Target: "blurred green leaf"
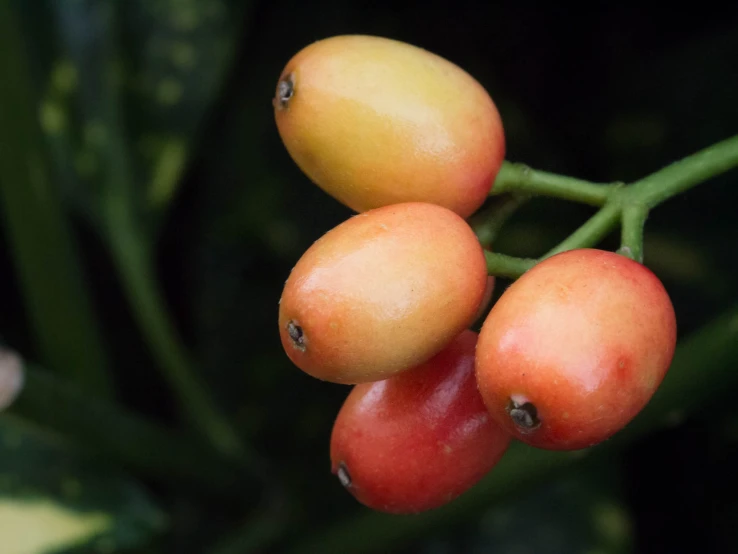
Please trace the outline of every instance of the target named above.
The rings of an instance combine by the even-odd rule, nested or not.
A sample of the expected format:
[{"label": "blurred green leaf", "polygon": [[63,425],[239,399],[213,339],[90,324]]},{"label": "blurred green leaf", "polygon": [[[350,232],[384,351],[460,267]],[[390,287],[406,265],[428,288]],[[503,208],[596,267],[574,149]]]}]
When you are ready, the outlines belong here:
[{"label": "blurred green leaf", "polygon": [[153,1],[140,0],[128,3],[120,13],[123,29],[122,43],[129,59],[127,80],[133,122],[132,135],[145,172],[149,176],[147,180],[146,200],[154,210],[162,210],[174,196],[195,134],[219,92],[232,60],[235,44],[245,11],[251,7],[249,3],[225,0]]},{"label": "blurred green leaf", "polygon": [[2,1],[0,5],[0,93],[0,199],[5,227],[12,243],[15,265],[32,325],[34,337],[44,362],[76,378],[81,385],[102,394],[110,394],[106,355],[100,331],[87,292],[87,284],[82,274],[74,240],[52,179],[46,150],[39,130],[36,99],[27,65],[29,47],[18,27],[12,2]]},{"label": "blurred green leaf", "polygon": [[233,49],[237,27],[249,4],[230,4],[222,0],[191,0],[118,3],[110,0],[79,0],[48,3],[59,33],[58,57],[48,70],[51,95],[43,101],[42,121],[59,169],[58,173],[75,204],[83,209],[107,243],[138,324],[162,371],[191,422],[223,450],[245,452],[241,441],[215,403],[192,362],[167,305],[156,275],[156,234],[182,175],[190,140],[215,95]]},{"label": "blurred green leaf", "polygon": [[141,488],[129,478],[74,450],[68,445],[9,416],[1,416],[0,421],[0,532],[3,554],[21,554],[109,552],[142,544],[166,527],[166,519]]},{"label": "blurred green leaf", "polygon": [[47,430],[56,432],[77,444],[83,445],[137,473],[168,484],[170,488],[183,493],[197,491],[201,494],[238,498],[244,501],[257,496],[262,474],[238,461],[217,456],[202,440],[172,430],[135,412],[105,400],[91,397],[73,384],[56,378],[47,371],[25,364],[23,390],[8,409],[10,413]]},{"label": "blurred green leaf", "polygon": [[[101,195],[111,188],[126,188],[127,201],[135,203],[135,213],[145,221],[145,227],[155,230],[160,226],[178,189],[203,122],[221,91],[224,79],[230,69],[238,33],[252,4],[230,0],[134,0],[123,3],[104,0],[47,3],[57,37],[57,41],[47,41],[52,51],[36,58],[46,76],[40,118],[53,152],[59,175],[72,202],[94,220],[106,212],[100,209]],[[37,17],[38,4],[26,7],[28,18]],[[31,33],[43,32],[41,25],[27,25]]]}]

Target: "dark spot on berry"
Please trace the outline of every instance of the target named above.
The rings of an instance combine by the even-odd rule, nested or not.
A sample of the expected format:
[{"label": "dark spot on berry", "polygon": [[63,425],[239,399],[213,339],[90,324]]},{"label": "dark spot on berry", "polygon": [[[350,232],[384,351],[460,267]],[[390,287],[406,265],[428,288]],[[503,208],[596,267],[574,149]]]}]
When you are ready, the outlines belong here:
[{"label": "dark spot on berry", "polygon": [[507,412],[520,431],[525,433],[530,432],[536,429],[541,425],[541,421],[538,418],[537,409],[532,403],[528,402],[520,404],[511,399],[507,407]]},{"label": "dark spot on berry", "polygon": [[294,74],[290,74],[279,81],[277,89],[277,96],[275,100],[276,106],[281,109],[287,108],[289,101],[293,97],[295,89]]},{"label": "dark spot on berry", "polygon": [[304,332],[301,327],[291,320],[288,323],[286,327],[288,333],[295,347],[304,352],[306,348]]},{"label": "dark spot on berry", "polygon": [[348,471],[347,467],[344,462],[340,462],[336,473],[339,480],[342,486],[346,488],[350,488],[352,484],[351,476]]}]

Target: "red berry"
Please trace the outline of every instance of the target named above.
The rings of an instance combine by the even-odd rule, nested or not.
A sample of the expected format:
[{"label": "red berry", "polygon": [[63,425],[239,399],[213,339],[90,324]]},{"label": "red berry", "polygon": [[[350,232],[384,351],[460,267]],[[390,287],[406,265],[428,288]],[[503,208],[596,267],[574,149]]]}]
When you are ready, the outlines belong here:
[{"label": "red berry", "polygon": [[507,448],[510,439],[491,419],[479,394],[474,376],[474,356],[477,334],[471,331],[464,331],[446,348],[426,363],[387,380],[355,386],[345,402],[335,422],[331,439],[332,472],[337,474],[342,483],[360,502],[373,509],[393,513],[415,513],[440,506],[452,500],[477,483],[499,460]]},{"label": "red berry", "polygon": [[676,339],[676,322],[672,303],[660,280],[645,266],[615,253],[592,249],[580,249],[556,255],[538,264],[507,289],[490,312],[480,332],[476,361],[476,374],[482,396],[493,418],[509,432],[525,443],[546,449],[569,450],[587,447],[603,441],[625,426],[647,403],[664,378],[673,357]]}]

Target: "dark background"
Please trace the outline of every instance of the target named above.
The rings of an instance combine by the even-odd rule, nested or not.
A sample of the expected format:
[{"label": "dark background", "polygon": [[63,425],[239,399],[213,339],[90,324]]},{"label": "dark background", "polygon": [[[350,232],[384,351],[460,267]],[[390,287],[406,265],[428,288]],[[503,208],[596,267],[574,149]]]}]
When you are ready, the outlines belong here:
[{"label": "dark background", "polygon": [[[166,206],[141,213],[142,226],[155,253],[157,277],[181,335],[217,398],[273,472],[275,495],[245,500],[248,509],[212,499],[183,500],[162,484],[143,478],[144,485],[171,517],[171,527],[132,552],[200,552],[258,514],[272,532],[263,549],[278,552],[320,531],[366,513],[329,473],[328,444],[332,422],[348,389],[312,379],[292,366],[281,348],[276,326],[277,302],[290,268],[312,242],[351,213],[310,183],[290,159],[274,126],[271,99],[280,71],[292,55],[312,41],[340,33],[376,34],[410,42],[450,59],[475,76],[495,99],[506,127],[507,159],[594,181],[634,180],[738,131],[738,7],[707,1],[683,9],[585,4],[575,10],[548,3],[524,2],[225,2],[75,2],[16,2],[28,50],[28,66],[41,99],[56,56],[65,51],[78,65],[80,83],[95,82],[101,70],[118,62],[125,76],[120,87],[121,140],[129,145],[135,194],[144,199],[159,151],[144,140],[148,135],[182,137],[190,147]],[[717,390],[713,402],[680,417],[673,426],[623,446],[605,461],[551,473],[473,511],[465,511],[418,532],[397,530],[394,552],[452,553],[617,553],[738,552],[738,478],[738,418],[732,385]],[[738,287],[738,227],[735,222],[735,171],[677,197],[652,212],[646,227],[645,262],[661,277],[673,298],[682,338],[736,302]],[[60,176],[65,154],[49,155],[65,213],[70,219],[106,343],[113,354],[114,379],[119,402],[170,425],[179,422],[175,403],[135,322],[99,223],[97,196],[111,173],[87,174],[76,164],[80,186],[68,187]],[[538,256],[574,230],[594,211],[557,200],[535,199],[505,227],[495,250],[513,255]],[[0,236],[0,285],[3,295],[0,330],[6,341],[32,360],[46,361],[36,347],[7,233]],[[93,95],[69,100],[69,153],[85,138],[85,122],[97,109]],[[169,41],[192,42],[197,63],[173,67],[160,62],[156,48],[168,48]],[[92,26],[104,30],[104,45],[116,40],[114,50],[72,49]],[[381,525],[366,536],[352,536],[337,552],[347,552],[383,533]],[[185,88],[173,104],[161,79],[173,75]],[[179,18],[189,8],[211,23],[193,26]],[[618,247],[612,236],[604,246]]]}]

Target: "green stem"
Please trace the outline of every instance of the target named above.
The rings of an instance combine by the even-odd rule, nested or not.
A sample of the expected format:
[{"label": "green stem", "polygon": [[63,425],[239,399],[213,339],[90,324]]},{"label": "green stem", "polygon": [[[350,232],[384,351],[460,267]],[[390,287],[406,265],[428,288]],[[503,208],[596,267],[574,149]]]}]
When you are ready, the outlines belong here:
[{"label": "green stem", "polygon": [[485,251],[485,255],[488,273],[492,275],[511,278],[517,278],[534,266],[538,260],[513,257],[502,254]]},{"label": "green stem", "polygon": [[[592,449],[574,452],[556,452],[530,448],[518,443],[513,444],[497,466],[478,484],[458,499],[438,509],[412,516],[394,516],[366,510],[360,515],[341,524],[310,537],[301,537],[288,552],[350,552],[357,554],[395,550],[435,531],[465,522],[495,501],[501,501],[513,495],[519,495],[528,487],[549,478],[558,471],[578,463],[593,461],[609,456],[646,434],[669,425],[675,416],[682,416],[724,397],[725,393],[738,383],[738,372],[733,370],[738,362],[738,308],[734,308],[711,322],[679,345],[673,363],[665,380],[648,406],[630,425],[611,439]],[[695,369],[699,369],[699,379],[694,379]]]},{"label": "green stem", "polygon": [[0,196],[5,224],[34,338],[42,359],[70,377],[91,392],[108,396],[112,394],[106,351],[82,270],[73,235],[50,177],[48,159],[38,122],[38,107],[35,101],[36,96],[28,72],[28,58],[18,19],[9,2],[2,0],[0,4],[0,155]]},{"label": "green stem", "polygon": [[503,226],[518,209],[529,200],[529,197],[521,195],[506,194],[492,200],[492,204],[487,208],[473,216],[470,221],[470,224],[476,233],[481,245],[486,249],[490,249]]},{"label": "green stem", "polygon": [[613,191],[618,188],[620,184],[600,184],[574,178],[533,169],[523,164],[506,162],[502,166],[495,180],[491,194],[496,195],[508,192],[549,196],[596,206],[601,206],[605,204]]},{"label": "green stem", "polygon": [[168,430],[140,416],[109,403],[57,378],[45,371],[26,365],[24,386],[19,396],[7,411],[98,450],[110,458],[146,475],[169,482],[177,486],[193,487],[205,493],[234,496],[247,494],[243,487],[251,486],[261,478],[261,470],[255,466],[243,466],[231,460],[212,455],[212,450],[200,441]]},{"label": "green stem", "polygon": [[617,226],[621,213],[621,209],[618,203],[614,202],[609,202],[578,229],[553,249],[544,255],[542,259],[547,258],[559,253],[573,249],[590,247],[595,245]]},{"label": "green stem", "polygon": [[642,203],[650,209],[674,196],[691,188],[721,173],[738,166],[738,135],[736,135],[680,160],[638,181],[627,188],[627,196],[630,203]]},{"label": "green stem", "polygon": [[643,241],[644,227],[648,214],[648,209],[645,205],[639,204],[629,204],[624,207],[622,213],[622,224],[621,247],[618,252],[640,263],[643,263]]},{"label": "green stem", "polygon": [[[738,134],[670,165],[626,187],[621,184],[601,185],[535,170],[521,164],[504,163],[496,181],[492,194],[500,194],[504,192],[547,195],[603,207],[595,215],[565,240],[545,255],[541,259],[569,250],[594,246],[599,242],[622,221],[622,247],[620,252],[639,261],[643,260],[643,226],[649,210],[672,197],[738,165]],[[530,260],[506,257],[495,260],[488,259],[489,273],[512,277],[518,277],[531,266]]]}]

